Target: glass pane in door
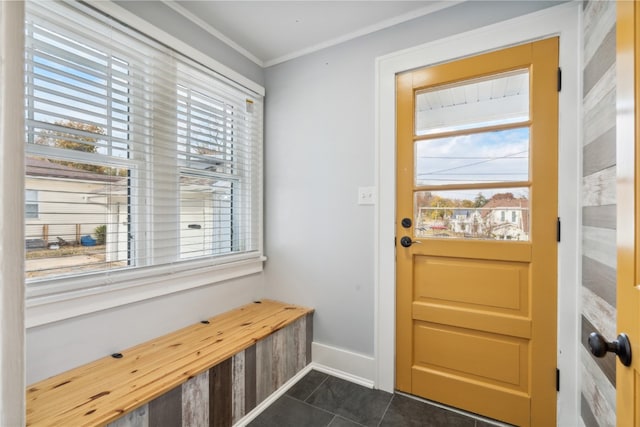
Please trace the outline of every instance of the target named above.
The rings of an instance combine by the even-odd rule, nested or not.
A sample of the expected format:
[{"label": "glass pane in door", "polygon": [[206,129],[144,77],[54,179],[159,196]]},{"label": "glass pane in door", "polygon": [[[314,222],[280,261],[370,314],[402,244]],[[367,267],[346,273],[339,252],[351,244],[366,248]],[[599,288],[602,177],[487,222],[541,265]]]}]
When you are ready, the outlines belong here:
[{"label": "glass pane in door", "polygon": [[497,182],[529,181],[529,144],[530,136],[528,127],[496,131],[476,133],[433,139],[416,141],[415,146],[415,182],[416,186]]},{"label": "glass pane in door", "polygon": [[529,188],[523,187],[498,189],[470,190],[416,191],[414,198],[415,238],[441,238],[528,241],[530,232],[530,217]]},{"label": "glass pane in door", "polygon": [[523,69],[471,80],[467,80],[463,82],[416,91],[415,108],[415,134],[419,136],[490,126],[525,122],[529,121],[529,69]]}]

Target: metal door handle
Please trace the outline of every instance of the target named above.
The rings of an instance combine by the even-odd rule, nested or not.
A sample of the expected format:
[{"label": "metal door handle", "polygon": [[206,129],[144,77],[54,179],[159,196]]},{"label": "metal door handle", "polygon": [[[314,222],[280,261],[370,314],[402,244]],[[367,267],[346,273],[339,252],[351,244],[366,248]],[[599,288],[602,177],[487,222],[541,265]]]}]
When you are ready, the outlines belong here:
[{"label": "metal door handle", "polygon": [[593,332],[589,335],[588,342],[592,354],[596,357],[600,358],[605,356],[607,352],[614,352],[619,358],[621,363],[625,366],[630,366],[632,358],[631,355],[631,346],[627,335],[623,333],[619,334],[616,340],[609,342],[608,343],[600,333]]},{"label": "metal door handle", "polygon": [[423,242],[417,241],[412,241],[412,239],[408,236],[403,236],[400,240],[401,247],[402,246],[406,248],[410,247],[413,244],[420,244]]}]

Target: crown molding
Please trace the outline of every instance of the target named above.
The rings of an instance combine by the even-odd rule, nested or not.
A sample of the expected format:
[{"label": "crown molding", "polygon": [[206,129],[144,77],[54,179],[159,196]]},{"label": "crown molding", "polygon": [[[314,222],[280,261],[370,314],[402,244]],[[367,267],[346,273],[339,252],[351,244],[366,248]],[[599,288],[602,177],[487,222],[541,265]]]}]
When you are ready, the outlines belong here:
[{"label": "crown molding", "polygon": [[437,1],[426,6],[398,16],[393,17],[346,34],[275,58],[262,60],[255,55],[209,24],[182,6],[175,0],[161,0],[164,4],[196,25],[212,36],[218,39],[245,57],[261,67],[266,68],[272,66],[337,45],[362,36],[426,15],[451,7],[464,2],[464,0],[455,0],[451,1],[447,0]]}]

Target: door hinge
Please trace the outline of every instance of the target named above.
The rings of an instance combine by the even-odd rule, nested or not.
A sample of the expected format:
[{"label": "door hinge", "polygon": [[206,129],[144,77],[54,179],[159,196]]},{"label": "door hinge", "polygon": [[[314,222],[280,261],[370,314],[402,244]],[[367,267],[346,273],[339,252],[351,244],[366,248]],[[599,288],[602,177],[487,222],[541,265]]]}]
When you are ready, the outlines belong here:
[{"label": "door hinge", "polygon": [[557,219],[557,242],[560,242],[561,240],[561,221],[559,217]]},{"label": "door hinge", "polygon": [[562,87],[562,71],[560,67],[558,67],[557,76],[557,91],[560,92]]},{"label": "door hinge", "polygon": [[556,389],[559,393],[560,389],[560,370],[558,369],[556,369]]}]

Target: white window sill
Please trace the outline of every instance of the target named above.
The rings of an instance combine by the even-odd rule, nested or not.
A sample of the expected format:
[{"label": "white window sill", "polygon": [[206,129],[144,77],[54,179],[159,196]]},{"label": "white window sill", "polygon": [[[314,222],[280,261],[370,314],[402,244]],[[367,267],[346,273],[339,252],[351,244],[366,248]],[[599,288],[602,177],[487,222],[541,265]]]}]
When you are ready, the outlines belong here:
[{"label": "white window sill", "polygon": [[190,289],[213,284],[261,272],[266,257],[255,257],[250,259],[174,272],[167,274],[156,274],[95,288],[89,288],[49,295],[27,297],[26,304],[25,327],[30,328],[87,314]]}]

